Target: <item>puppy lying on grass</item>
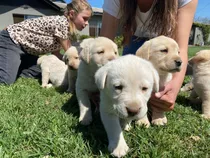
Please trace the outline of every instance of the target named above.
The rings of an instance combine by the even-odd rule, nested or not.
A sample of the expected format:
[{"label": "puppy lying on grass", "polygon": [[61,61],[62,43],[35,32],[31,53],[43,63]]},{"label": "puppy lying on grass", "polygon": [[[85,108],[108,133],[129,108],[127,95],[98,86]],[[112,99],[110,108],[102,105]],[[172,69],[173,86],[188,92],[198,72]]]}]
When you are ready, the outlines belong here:
[{"label": "puppy lying on grass", "polygon": [[119,56],[118,51],[117,45],[111,40],[105,37],[98,37],[96,38],[91,38],[83,40],[83,42],[79,46],[83,49],[80,53],[81,61],[78,70],[78,74],[76,82],[76,94],[80,109],[80,115],[79,120],[81,124],[86,125],[90,124],[92,120],[92,116],[90,100],[90,93],[95,93],[99,92],[97,87],[95,83],[94,75],[97,70],[108,62],[118,57]]},{"label": "puppy lying on grass", "polygon": [[201,51],[196,53],[196,55],[190,59],[189,60],[189,64],[193,66],[193,80],[192,80],[194,88],[191,93],[190,98],[191,102],[195,102],[195,99],[199,99],[196,97],[198,97],[201,99],[202,103],[202,116],[205,118],[210,119],[210,50],[203,50]]},{"label": "puppy lying on grass", "polygon": [[38,58],[37,63],[39,66],[40,64],[42,75],[42,87],[44,88],[48,88],[53,86],[58,87],[67,88],[67,86],[69,87],[68,90],[69,92],[73,92],[74,91],[74,87],[76,80],[75,81],[76,72],[73,72],[78,68],[79,62],[79,56],[76,48],[72,46],[65,52],[64,57],[63,57],[66,63],[66,65],[62,60],[58,59],[55,55],[44,55]]},{"label": "puppy lying on grass", "polygon": [[128,152],[128,147],[123,137],[122,128],[128,130],[130,129],[130,122],[133,120],[139,119],[147,117],[147,103],[151,95],[152,91],[157,92],[159,89],[159,77],[156,70],[151,63],[143,59],[137,57],[133,55],[127,55],[107,63],[106,65],[102,67],[96,72],[95,76],[95,80],[98,87],[100,91],[100,113],[102,121],[108,136],[109,144],[108,149],[114,156],[119,157],[123,156]]},{"label": "puppy lying on grass", "polygon": [[[137,50],[136,55],[151,62],[158,72],[160,79],[159,85],[160,89],[164,87],[164,85],[172,79],[172,74],[181,70],[182,61],[179,55],[179,49],[178,45],[174,39],[163,36],[159,36],[157,37],[152,39],[146,42]],[[167,123],[167,119],[164,114],[164,112],[157,109],[156,111],[152,111],[152,123],[156,125],[163,125]]]}]

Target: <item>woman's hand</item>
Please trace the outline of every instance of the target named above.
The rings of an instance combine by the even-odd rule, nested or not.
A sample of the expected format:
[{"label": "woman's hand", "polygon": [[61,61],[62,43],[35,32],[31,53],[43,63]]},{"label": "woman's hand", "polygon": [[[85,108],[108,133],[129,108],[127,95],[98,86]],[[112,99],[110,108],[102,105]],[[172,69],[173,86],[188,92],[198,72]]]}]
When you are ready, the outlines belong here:
[{"label": "woman's hand", "polygon": [[165,111],[170,111],[174,109],[175,102],[179,91],[180,90],[180,86],[176,84],[177,83],[173,80],[171,80],[162,88],[164,89],[160,89],[160,91],[156,93],[153,93],[149,101],[149,105],[151,106],[152,110]]}]

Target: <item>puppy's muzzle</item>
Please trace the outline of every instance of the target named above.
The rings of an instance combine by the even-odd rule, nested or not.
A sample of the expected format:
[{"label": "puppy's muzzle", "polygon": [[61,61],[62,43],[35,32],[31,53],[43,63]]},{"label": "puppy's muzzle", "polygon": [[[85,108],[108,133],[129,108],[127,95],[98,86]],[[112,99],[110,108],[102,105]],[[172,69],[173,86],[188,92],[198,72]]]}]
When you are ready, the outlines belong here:
[{"label": "puppy's muzzle", "polygon": [[180,60],[176,60],[174,61],[176,65],[176,67],[180,67],[182,65],[182,61]]},{"label": "puppy's muzzle", "polygon": [[76,66],[69,65],[69,69],[72,70],[76,70],[78,69],[74,67]]},{"label": "puppy's muzzle", "polygon": [[141,108],[139,107],[126,107],[126,108],[128,115],[129,116],[133,116],[137,115],[140,111]]}]

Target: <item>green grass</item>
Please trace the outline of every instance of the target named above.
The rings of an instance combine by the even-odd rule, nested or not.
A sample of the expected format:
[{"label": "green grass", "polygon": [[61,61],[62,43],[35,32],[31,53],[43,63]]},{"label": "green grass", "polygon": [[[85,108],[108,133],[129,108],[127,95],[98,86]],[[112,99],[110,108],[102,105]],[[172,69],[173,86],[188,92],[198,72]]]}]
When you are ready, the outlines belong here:
[{"label": "green grass", "polygon": [[197,46],[190,46],[188,52],[188,56],[189,58],[195,55],[195,53],[201,50],[210,49],[210,46],[205,46],[201,47]]},{"label": "green grass", "polygon": [[[108,143],[106,135],[98,114],[94,113],[94,120],[92,124],[86,127],[82,126],[78,123],[79,114],[79,110],[75,96],[61,91],[57,89],[42,89],[38,80],[31,79],[19,78],[16,83],[10,86],[0,86],[0,147],[0,157],[5,158],[31,158],[48,156],[52,158],[87,158],[110,157],[107,148]],[[174,110],[166,113],[168,120],[168,125],[161,127],[152,126],[149,128],[139,127],[134,125],[130,132],[124,132],[125,138],[130,149],[129,153],[125,156],[128,158],[134,158],[138,157],[145,158],[168,158],[172,157],[177,158],[190,158],[194,157],[201,158],[210,158],[210,121],[204,119],[200,117],[201,109],[200,105],[190,105],[187,101],[188,93],[180,93]],[[190,47],[189,52],[192,54],[202,47]]]}]

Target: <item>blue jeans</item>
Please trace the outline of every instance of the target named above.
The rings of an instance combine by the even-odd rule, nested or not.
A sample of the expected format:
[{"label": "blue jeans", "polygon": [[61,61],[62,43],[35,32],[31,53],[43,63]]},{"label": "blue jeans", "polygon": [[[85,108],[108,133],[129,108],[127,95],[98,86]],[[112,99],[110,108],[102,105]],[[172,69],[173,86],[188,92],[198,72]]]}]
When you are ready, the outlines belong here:
[{"label": "blue jeans", "polygon": [[4,30],[0,32],[0,85],[1,83],[6,84],[13,84],[18,76],[29,77],[35,75],[33,76],[37,76],[41,74],[41,70],[40,69],[36,64],[38,58],[39,57],[28,54],[26,51],[24,51],[20,45],[15,44],[11,38],[10,37],[8,31]]},{"label": "blue jeans", "polygon": [[139,47],[141,47],[147,39],[138,39],[138,37],[134,36],[132,36],[131,40],[129,44],[129,45],[124,46],[122,55],[132,54],[136,55],[135,54]]}]

